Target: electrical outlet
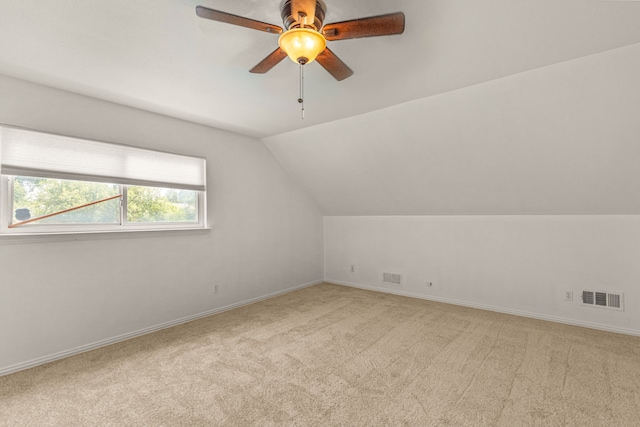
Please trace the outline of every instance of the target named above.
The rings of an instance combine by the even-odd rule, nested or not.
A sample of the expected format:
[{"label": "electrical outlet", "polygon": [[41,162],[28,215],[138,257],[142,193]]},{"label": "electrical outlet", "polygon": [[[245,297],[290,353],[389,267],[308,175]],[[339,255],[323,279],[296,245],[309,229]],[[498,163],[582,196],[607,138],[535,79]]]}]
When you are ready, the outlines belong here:
[{"label": "electrical outlet", "polygon": [[573,292],[571,291],[565,291],[565,301],[573,301]]},{"label": "electrical outlet", "polygon": [[215,284],[217,285],[213,285],[213,293],[215,294],[219,293],[219,285]]},{"label": "electrical outlet", "polygon": [[356,269],[355,264],[351,264],[350,267],[350,272],[355,273]]}]

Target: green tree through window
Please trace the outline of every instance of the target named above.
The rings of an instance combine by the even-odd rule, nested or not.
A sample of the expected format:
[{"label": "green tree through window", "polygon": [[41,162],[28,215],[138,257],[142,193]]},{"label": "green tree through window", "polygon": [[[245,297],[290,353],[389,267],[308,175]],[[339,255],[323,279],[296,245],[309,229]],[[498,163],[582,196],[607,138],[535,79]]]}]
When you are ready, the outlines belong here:
[{"label": "green tree through window", "polygon": [[[114,184],[32,177],[15,176],[13,180],[13,224],[24,220],[26,209],[31,218],[42,216],[121,194],[121,186]],[[197,200],[197,192],[188,190],[165,189],[152,187],[128,186],[126,221],[138,223],[153,222],[196,222],[198,217]],[[37,224],[118,224],[120,220],[120,198],[107,201],[33,222]],[[16,211],[20,211],[20,218],[16,218]]]},{"label": "green tree through window", "polygon": [[192,191],[169,189],[165,189],[150,187],[128,186],[128,195],[127,220],[131,222],[172,222],[197,221],[197,211],[196,192]]},{"label": "green tree through window", "polygon": [[[119,195],[119,185],[112,184],[44,178],[15,176],[13,183],[14,223],[19,222],[15,217],[15,211],[19,209],[28,209],[32,218],[46,215],[106,198]],[[120,199],[115,199],[107,202],[97,204],[73,211],[40,220],[38,223],[45,224],[103,223],[119,223]]]}]

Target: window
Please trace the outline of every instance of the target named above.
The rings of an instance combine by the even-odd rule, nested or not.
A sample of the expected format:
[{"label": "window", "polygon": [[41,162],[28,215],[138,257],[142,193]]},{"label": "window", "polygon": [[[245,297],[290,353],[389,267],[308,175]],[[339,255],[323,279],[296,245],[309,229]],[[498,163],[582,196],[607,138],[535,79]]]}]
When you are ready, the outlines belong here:
[{"label": "window", "polygon": [[64,233],[102,231],[124,231],[154,229],[205,228],[205,159],[43,133],[4,126],[0,128],[0,233],[7,234],[42,233]]}]

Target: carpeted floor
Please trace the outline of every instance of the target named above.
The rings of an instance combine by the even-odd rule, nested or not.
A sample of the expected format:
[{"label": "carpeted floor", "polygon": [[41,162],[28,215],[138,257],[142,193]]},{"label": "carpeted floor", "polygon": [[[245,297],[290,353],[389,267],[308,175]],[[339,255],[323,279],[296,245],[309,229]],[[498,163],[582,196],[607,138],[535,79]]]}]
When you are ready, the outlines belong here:
[{"label": "carpeted floor", "polygon": [[323,284],[0,378],[0,425],[9,426],[484,426],[640,426],[640,338],[633,337],[327,284]]}]

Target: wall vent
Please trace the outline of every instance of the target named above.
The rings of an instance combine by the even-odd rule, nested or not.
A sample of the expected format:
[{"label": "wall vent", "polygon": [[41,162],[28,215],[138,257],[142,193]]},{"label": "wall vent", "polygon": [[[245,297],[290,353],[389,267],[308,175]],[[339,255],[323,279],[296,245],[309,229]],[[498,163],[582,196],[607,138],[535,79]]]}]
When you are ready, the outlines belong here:
[{"label": "wall vent", "polygon": [[600,291],[582,290],[582,303],[589,306],[603,308],[618,310],[624,310],[623,301],[623,293],[615,293]]},{"label": "wall vent", "polygon": [[402,275],[400,274],[383,272],[383,283],[392,285],[401,286],[402,284]]}]

